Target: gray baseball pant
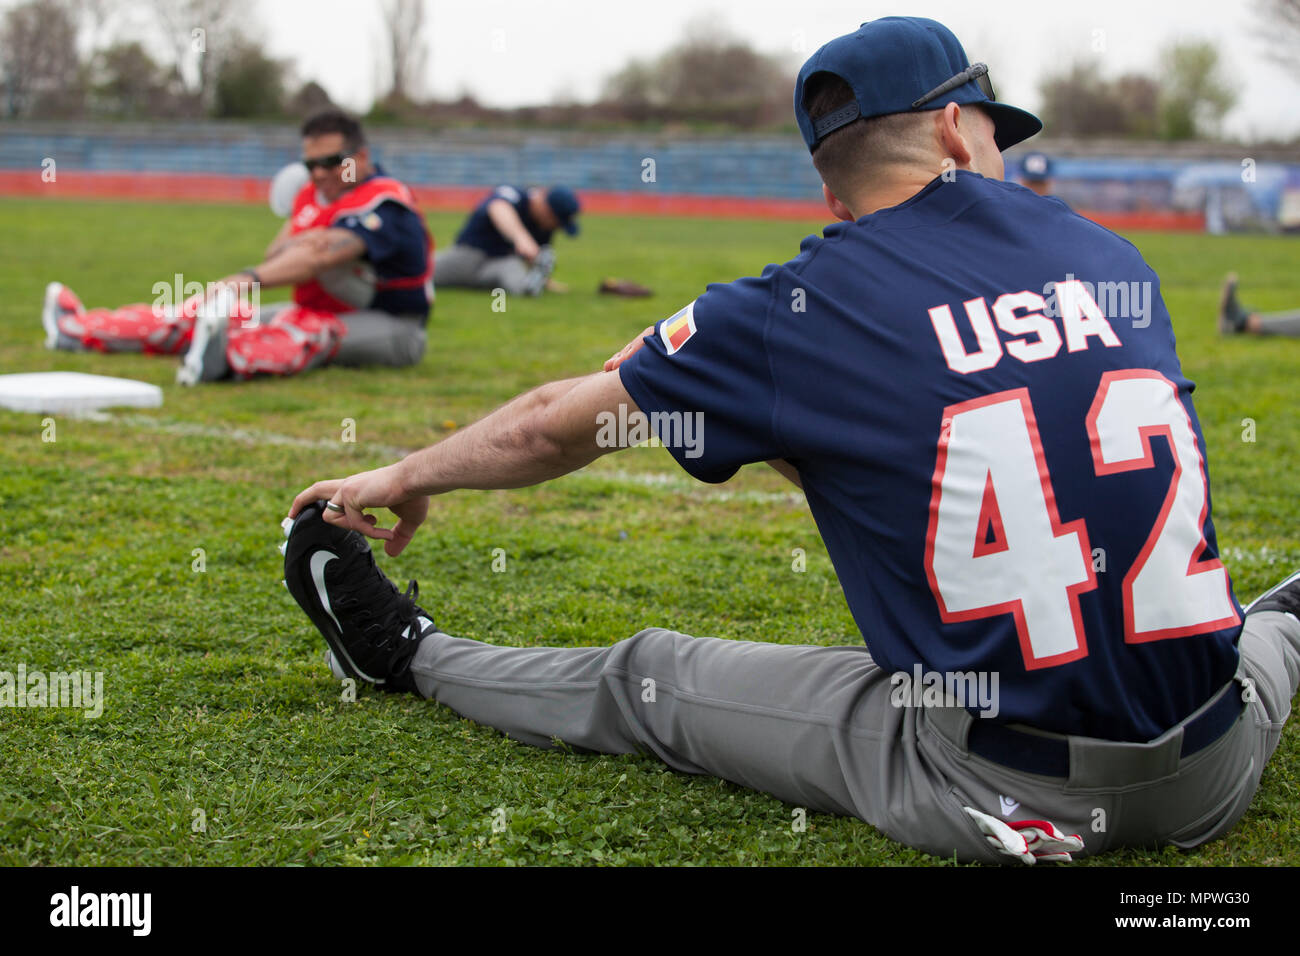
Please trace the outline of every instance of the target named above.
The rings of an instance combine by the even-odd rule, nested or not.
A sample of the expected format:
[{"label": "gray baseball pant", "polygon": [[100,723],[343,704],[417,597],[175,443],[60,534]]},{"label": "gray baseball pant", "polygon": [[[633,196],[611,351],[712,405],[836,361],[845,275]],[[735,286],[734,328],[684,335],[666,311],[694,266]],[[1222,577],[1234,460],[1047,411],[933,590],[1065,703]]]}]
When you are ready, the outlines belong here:
[{"label": "gray baseball pant", "polygon": [[1261,612],[1245,619],[1238,674],[1220,693],[1241,694],[1247,702],[1235,724],[1216,743],[1181,758],[1182,724],[1145,745],[1070,736],[1070,777],[1051,777],[1010,769],[968,752],[965,734],[975,719],[965,708],[895,705],[889,674],[876,664],[864,646],[797,646],[700,638],[654,627],[610,646],[595,648],[504,648],[434,632],[423,641],[411,665],[419,693],[526,744],[550,748],[556,739],[580,751],[653,754],[675,770],[719,777],[809,809],[859,817],[895,840],[935,855],[967,861],[1006,862],[961,808],[968,806],[997,817],[1005,801],[1019,805],[1007,818],[1050,820],[1065,833],[1081,835],[1086,856],[1121,847],[1194,846],[1222,835],[1244,814],[1277,743],[1300,679],[1300,620],[1277,612]]},{"label": "gray baseball pant", "polygon": [[[426,337],[422,316],[397,316],[377,310],[356,310],[337,315],[348,330],[331,363],[349,366],[375,365],[397,367],[404,367],[420,363],[425,351]],[[279,312],[293,303],[278,303],[261,309],[260,320],[266,324]]]},{"label": "gray baseball pant", "polygon": [[530,265],[519,255],[489,257],[483,250],[459,244],[436,252],[435,276],[439,287],[461,286],[492,289],[501,288],[511,295],[525,295]]},{"label": "gray baseball pant", "polygon": [[1258,317],[1260,325],[1259,334],[1264,335],[1281,335],[1295,337],[1300,337],[1300,310],[1268,313],[1259,313]]}]

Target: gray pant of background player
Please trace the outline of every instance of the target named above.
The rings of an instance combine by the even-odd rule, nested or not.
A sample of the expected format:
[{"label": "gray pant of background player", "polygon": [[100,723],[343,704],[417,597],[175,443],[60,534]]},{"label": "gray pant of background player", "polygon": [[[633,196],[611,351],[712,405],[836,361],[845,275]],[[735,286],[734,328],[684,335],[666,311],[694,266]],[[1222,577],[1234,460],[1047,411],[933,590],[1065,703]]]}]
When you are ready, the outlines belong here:
[{"label": "gray pant of background player", "polygon": [[[401,367],[417,364],[423,356],[426,346],[426,335],[421,316],[397,316],[377,310],[357,310],[337,315],[347,329],[347,333],[331,363],[349,366],[375,365]],[[268,322],[280,311],[292,303],[279,303],[262,308],[260,318],[263,323]]]},{"label": "gray pant of background player", "polygon": [[1300,310],[1269,313],[1258,313],[1259,323],[1259,334],[1266,335],[1280,335],[1296,337],[1300,337]]},{"label": "gray pant of background player", "polygon": [[1247,701],[1240,718],[1217,742],[1185,758],[1180,757],[1182,725],[1146,745],[1070,737],[1071,775],[1067,778],[1017,772],[968,752],[964,739],[974,718],[964,708],[897,706],[889,678],[863,646],[798,646],[697,638],[655,627],[602,648],[526,648],[494,646],[435,632],[422,643],[411,666],[419,690],[457,712],[530,745],[549,748],[556,738],[579,750],[618,754],[647,751],[678,771],[712,775],[767,793],[798,807],[859,817],[901,843],[947,858],[1005,863],[962,809],[964,805],[998,817],[1002,797],[1020,804],[1008,820],[1045,819],[1085,841],[1084,856],[1124,846],[1193,846],[1222,835],[1244,814],[1276,745],[1300,679],[1300,621],[1280,612],[1249,615],[1240,639],[1241,667],[1221,693],[1241,694]]},{"label": "gray pant of background player", "polygon": [[527,292],[530,266],[521,256],[513,255],[490,257],[483,251],[472,247],[458,244],[436,253],[435,276],[439,287],[456,286],[493,289],[501,288],[511,295],[523,295]]}]

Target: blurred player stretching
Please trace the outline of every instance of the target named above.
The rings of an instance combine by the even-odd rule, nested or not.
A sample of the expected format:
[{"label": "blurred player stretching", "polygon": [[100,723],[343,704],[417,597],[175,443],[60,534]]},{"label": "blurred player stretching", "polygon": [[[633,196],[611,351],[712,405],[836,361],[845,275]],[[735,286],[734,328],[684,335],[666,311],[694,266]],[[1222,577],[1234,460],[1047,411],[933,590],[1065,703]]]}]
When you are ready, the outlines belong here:
[{"label": "blurred player stretching", "polygon": [[[433,241],[409,189],[373,164],[360,123],[338,110],[329,110],[310,117],[302,127],[302,159],[311,179],[296,195],[289,217],[259,263],[219,280],[177,306],[159,303],[86,310],[70,289],[54,281],[47,289],[42,317],[49,349],[131,351],[184,356],[176,381],[187,386],[232,377],[243,380],[259,374],[291,375],[326,364],[406,366],[420,362],[426,346],[425,326],[432,301]],[[260,289],[293,286],[293,302],[258,307]]]}]

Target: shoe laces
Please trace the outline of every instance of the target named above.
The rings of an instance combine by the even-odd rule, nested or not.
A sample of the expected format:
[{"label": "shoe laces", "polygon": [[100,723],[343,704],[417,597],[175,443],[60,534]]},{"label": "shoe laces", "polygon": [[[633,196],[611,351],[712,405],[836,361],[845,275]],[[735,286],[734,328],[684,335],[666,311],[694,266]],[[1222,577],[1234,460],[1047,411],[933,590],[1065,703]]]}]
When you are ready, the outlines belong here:
[{"label": "shoe laces", "polygon": [[[411,579],[405,592],[399,592],[396,586],[377,566],[370,550],[367,546],[346,561],[336,589],[336,609],[346,616],[375,652],[389,652],[388,669],[393,676],[405,673],[418,646],[419,626],[416,619],[426,612],[417,606],[418,583]],[[355,562],[364,560],[364,566],[357,570]]]}]

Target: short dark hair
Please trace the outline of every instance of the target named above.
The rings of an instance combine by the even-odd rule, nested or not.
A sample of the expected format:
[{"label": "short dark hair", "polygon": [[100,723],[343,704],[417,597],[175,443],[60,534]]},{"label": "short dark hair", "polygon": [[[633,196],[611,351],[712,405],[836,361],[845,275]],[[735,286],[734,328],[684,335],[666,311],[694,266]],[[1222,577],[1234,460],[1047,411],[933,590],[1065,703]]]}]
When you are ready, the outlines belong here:
[{"label": "short dark hair", "polygon": [[337,133],[342,135],[348,152],[353,153],[366,145],[365,135],[359,122],[341,110],[330,108],[317,113],[308,118],[301,127],[300,135],[305,138]]},{"label": "short dark hair", "polygon": [[[890,114],[869,118],[860,117],[827,135],[816,147],[812,155],[814,166],[830,190],[842,198],[875,169],[884,166],[915,161],[921,158],[919,135],[924,129],[923,118],[926,114],[913,112]],[[856,96],[848,83],[836,74],[823,71],[812,75],[805,86],[804,101],[809,117],[814,121],[854,101]]]},{"label": "short dark hair", "polygon": [[[850,85],[836,74],[824,71],[815,73],[807,80],[804,92],[804,104],[807,114],[814,122],[824,116],[854,101],[855,97]],[[851,123],[841,127],[826,138],[850,127],[860,125],[866,121],[859,117]],[[819,151],[825,139],[814,148],[814,154]]]}]

